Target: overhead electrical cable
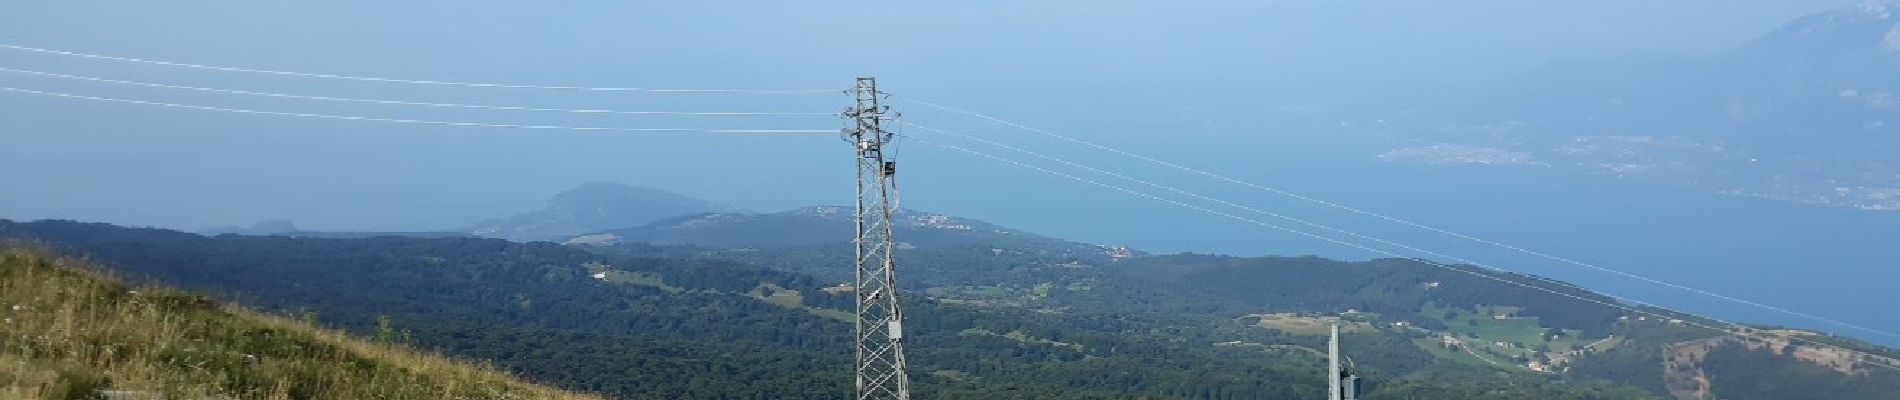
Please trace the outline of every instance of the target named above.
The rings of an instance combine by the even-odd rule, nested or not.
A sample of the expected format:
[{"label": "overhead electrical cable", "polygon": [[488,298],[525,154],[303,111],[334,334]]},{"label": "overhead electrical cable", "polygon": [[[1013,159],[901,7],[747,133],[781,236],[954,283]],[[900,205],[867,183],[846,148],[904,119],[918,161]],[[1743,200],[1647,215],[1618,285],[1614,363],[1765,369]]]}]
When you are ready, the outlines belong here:
[{"label": "overhead electrical cable", "polygon": [[[926,131],[959,137],[1043,159],[1080,169],[1128,181],[1205,201],[1323,230],[1414,252],[1500,272],[1511,272],[1507,270],[1465,258],[1442,253],[1306,220],[1196,193],[1138,178],[1089,166],[1075,162],[968,134],[934,128],[904,121],[904,124]],[[1568,283],[1549,278],[1527,274],[1519,274],[1532,279],[1567,287]],[[1632,299],[1616,297],[1620,301],[1653,306],[1652,304]]]},{"label": "overhead electrical cable", "polygon": [[1075,137],[1033,127],[972,111],[942,105],[922,100],[906,98],[902,100],[949,112],[971,116],[1123,156],[1211,178],[1233,184],[1256,189],[1356,214],[1450,236],[1461,239],[1547,259],[1574,266],[1581,267],[1734,303],[1829,324],[1900,339],[1900,333],[1869,327],[1836,319],[1739,298],[1662,280],[1503,243],[1403,219],[1264,185],[1254,183],[1201,169],[1186,166],[1100,144]]},{"label": "overhead electrical cable", "polygon": [[839,113],[805,112],[696,112],[674,111],[635,111],[592,109],[541,108],[533,107],[482,105],[354,98],[289,94],[163,84],[93,77],[0,67],[0,72],[4,72],[103,83],[215,93],[309,100],[365,103],[372,104],[477,109],[508,111],[557,112],[584,114],[646,115],[675,116],[820,116],[837,117]]},{"label": "overhead electrical cable", "polygon": [[1484,266],[1475,262],[1422,249],[1305,220],[1187,191],[1181,189],[1126,175],[1093,167],[1075,162],[972,135],[904,122],[905,125],[931,132],[959,137],[1062,164],[1072,167],[1124,180],[1186,196],[1279,219],[1379,243],[1412,251],[1473,265]]},{"label": "overhead electrical cable", "polygon": [[[1021,153],[1076,168],[1136,183],[1181,195],[1259,214],[1381,244],[1498,272],[1510,273],[1557,286],[1573,286],[1568,283],[1549,278],[1527,274],[1517,274],[1501,268],[1464,258],[1445,254],[1318,223],[1244,205],[1117,173],[982,138],[977,136],[905,122],[904,124],[926,131],[958,137]],[[1622,302],[1644,306],[1667,309],[1648,302],[1599,292],[1593,292]],[[1425,261],[1425,260],[1382,251],[1382,255]]]},{"label": "overhead electrical cable", "polygon": [[[986,144],[1099,174],[1104,175],[1185,196],[1234,208],[1355,238],[1431,256],[1502,272],[1508,272],[1507,270],[1464,258],[1441,253],[1356,232],[1310,221],[1184,190],[1174,187],[1093,167],[1075,162],[968,134],[944,130],[908,122],[902,122],[906,125],[930,132],[954,136]],[[1564,285],[1568,284],[1554,279],[1525,274],[1527,277],[1553,284]],[[1628,299],[1618,299],[1638,303],[1642,302]]]},{"label": "overhead electrical cable", "polygon": [[[933,142],[908,135],[907,139],[930,145],[958,151],[1086,184],[1102,187],[1133,196],[1227,218],[1242,222],[1390,257],[1410,260],[1429,266],[1543,292],[1575,300],[1597,304],[1667,321],[1678,320],[1683,324],[1757,340],[1771,341],[1777,339],[1804,343],[1808,345],[1832,348],[1883,361],[1865,363],[1900,371],[1900,360],[1796,336],[1765,337],[1752,334],[1753,328],[1715,318],[1694,316],[1687,313],[1681,313],[1690,318],[1701,318],[1734,328],[1730,329],[1718,327],[1687,319],[1681,319],[1651,311],[1506,279],[1494,275],[1457,267],[1428,259],[1409,257],[1393,252],[1339,239],[1286,227],[1181,201],[1077,176],[958,146]],[[1597,292],[1605,297],[1674,312],[1665,308]]]},{"label": "overhead electrical cable", "polygon": [[509,124],[425,120],[353,116],[292,112],[268,111],[183,104],[90,96],[7,87],[0,87],[0,91],[82,100],[156,106],[174,108],[247,114],[357,121],[448,126],[556,130],[640,132],[651,133],[701,133],[747,135],[835,135],[838,130],[764,129],[713,129],[691,128],[642,128]]},{"label": "overhead electrical cable", "polygon": [[612,92],[632,92],[669,94],[776,94],[799,95],[838,95],[846,92],[842,90],[814,89],[781,90],[777,89],[662,89],[649,88],[568,86],[488,83],[390,78],[363,76],[270,70],[152,60],[139,58],[111,56],[0,43],[0,48],[63,56],[216,71],[249,73],[296,77],[407,84],[485,88],[525,89]]}]

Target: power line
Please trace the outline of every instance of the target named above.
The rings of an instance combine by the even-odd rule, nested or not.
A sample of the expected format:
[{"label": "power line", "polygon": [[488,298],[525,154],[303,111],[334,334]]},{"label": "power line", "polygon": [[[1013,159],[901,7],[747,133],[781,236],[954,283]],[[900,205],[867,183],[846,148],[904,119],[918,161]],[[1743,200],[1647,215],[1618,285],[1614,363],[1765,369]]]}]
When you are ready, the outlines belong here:
[{"label": "power line", "polygon": [[845,136],[855,150],[856,178],[856,217],[854,243],[855,277],[852,291],[856,300],[854,333],[856,400],[909,400],[911,389],[908,373],[900,295],[901,288],[896,277],[894,214],[899,209],[896,182],[896,162],[886,154],[885,147],[893,142],[894,134],[884,127],[898,116],[882,104],[883,97],[873,77],[860,77],[854,88],[854,104],[846,113],[851,120]]},{"label": "power line", "polygon": [[[1097,168],[971,135],[904,122],[904,124],[928,131],[960,137],[1070,166],[1190,197],[1328,231],[1381,244],[1499,272],[1511,272],[1504,269],[1464,258],[1445,254],[1368,235],[1309,221],[1184,190],[1174,187]],[[1562,286],[1569,286],[1570,284],[1550,278],[1526,274],[1520,274],[1528,278]],[[1655,307],[1650,303],[1603,293],[1598,293],[1620,301]]]},{"label": "power line", "polygon": [[1900,338],[1900,334],[1804,312],[1774,306],[1605,267],[1456,232],[1370,211],[1259,184],[1126,151],[1074,137],[1020,124],[977,112],[946,106],[922,100],[905,98],[910,102],[949,112],[967,115],[1120,155],[1215,179],[1349,212],[1496,247],[1641,281],[1748,306],[1834,325],[1896,338]]},{"label": "power line", "polygon": [[404,79],[332,74],[295,72],[197,64],[102,55],[0,43],[0,48],[64,56],[217,71],[250,73],[298,77],[346,80],[371,82],[485,88],[530,89],[576,91],[637,92],[663,94],[717,94],[722,93],[737,94],[838,95],[846,91],[823,89],[792,90],[758,89],[658,89],[648,88],[563,86],[462,82],[452,81]]},{"label": "power line", "polygon": [[651,133],[699,133],[756,135],[837,134],[836,130],[751,129],[652,128],[592,127],[580,126],[506,124],[385,118],[289,112],[267,111],[124,99],[90,96],[6,87],[0,87],[0,91],[50,96],[71,99],[145,105],[209,111],[322,119],[448,126],[557,130],[642,132]]},{"label": "power line", "polygon": [[8,72],[47,77],[125,85],[216,93],[310,100],[395,105],[516,111],[555,112],[586,114],[650,115],[685,116],[822,116],[837,117],[838,113],[786,112],[694,112],[672,111],[633,111],[589,109],[540,108],[532,107],[481,105],[352,98],[288,94],[163,84],[103,78],[0,67],[0,72]]},{"label": "power line", "polygon": [[1047,160],[1096,173],[1101,174],[1190,197],[1248,211],[1254,213],[1329,231],[1404,249],[1464,263],[1501,271],[1502,269],[1489,267],[1466,259],[1446,255],[1366,235],[1244,205],[1187,191],[1177,188],[1085,165],[1064,159],[1032,151],[971,135],[904,122],[905,125],[932,132],[955,136]]},{"label": "power line", "polygon": [[[1302,224],[1302,226],[1317,227],[1333,233],[1339,233],[1348,237],[1354,237],[1363,241],[1371,241],[1380,245],[1391,246],[1396,246],[1405,250],[1411,250],[1427,256],[1433,256],[1461,264],[1474,265],[1495,271],[1508,271],[1502,267],[1493,267],[1493,265],[1480,264],[1480,262],[1476,262],[1448,254],[1441,254],[1432,250],[1425,250],[1425,248],[1416,248],[1418,246],[1406,245],[1385,239],[1380,239],[1371,235],[1367,235],[1339,227],[1326,226],[1326,224],[1319,224],[1319,222],[1310,222],[1301,218],[1296,218],[1268,210],[1257,209],[1229,201],[1224,201],[1224,199],[1219,199],[1191,191],[1181,190],[1172,186],[1167,186],[1139,178],[1135,178],[1126,174],[1113,173],[1113,171],[1103,171],[1087,165],[1082,165],[1061,157],[1054,157],[1054,155],[1041,154],[1013,146],[985,138],[980,138],[980,136],[970,135],[966,133],[954,133],[954,131],[944,131],[944,129],[935,129],[935,127],[926,127],[917,123],[910,123],[910,121],[904,121],[904,125],[910,125],[910,127],[914,127],[942,135],[962,136],[960,138],[965,138],[993,146],[1021,154],[1027,154],[1040,159],[1048,159],[1057,163],[1078,169],[1082,169],[1090,173],[1103,174],[1131,182],[1135,182],[1144,186],[1149,186],[1158,190],[1164,190],[1177,195],[1186,195],[1202,201],[1208,201],[1236,209],[1247,210],[1263,216],[1269,216],[1297,224]],[[1569,282],[1556,281],[1556,279],[1547,279],[1547,277],[1537,277],[1537,275],[1523,275],[1537,281],[1550,282],[1550,284],[1566,284],[1567,287]],[[1627,298],[1617,298],[1617,300],[1626,301],[1632,301],[1632,303],[1642,303],[1642,301],[1630,300]]]},{"label": "power line", "polygon": [[[1497,272],[1511,273],[1507,270],[1461,257],[1453,256],[1305,220],[1187,191],[1173,187],[1093,167],[971,135],[939,129],[904,121],[905,125],[932,132],[964,138],[1100,174],[1105,175],[1186,196],[1227,206],[1356,238],[1449,260]],[[1593,292],[1600,295],[1622,302],[1663,309],[1667,309],[1651,303],[1601,292]],[[1535,275],[1513,273],[1529,279],[1559,286],[1573,286],[1561,281]],[[1367,249],[1389,256],[1425,261],[1388,252]],[[1355,248],[1368,249],[1354,244]],[[1727,323],[1732,326],[1741,327],[1737,324]]]},{"label": "power line", "polygon": [[[1774,340],[1749,333],[1752,329],[1735,323],[1709,317],[1698,317],[1739,329],[1732,330],[1721,328],[1688,319],[1681,319],[1629,306],[1563,292],[1540,286],[1531,285],[1476,271],[1464,269],[1427,259],[1407,257],[1396,253],[1360,244],[1290,228],[1143,192],[1085,178],[958,146],[938,143],[914,137],[907,137],[914,141],[958,151],[1087,184],[1101,187],[1142,198],[1223,217],[1263,227],[1391,257],[1409,260],[1430,266],[1586,302],[1597,304],[1664,320],[1678,320],[1685,324],[1728,334],[1766,341]],[[1829,347],[1883,361],[1866,363],[1900,371],[1900,360],[1831,344],[1790,335],[1779,338],[1795,342],[1800,342],[1816,346]],[[1597,294],[1621,301],[1628,301],[1671,312],[1675,311],[1602,293]],[[1682,313],[1693,318],[1699,318],[1690,314]]]}]

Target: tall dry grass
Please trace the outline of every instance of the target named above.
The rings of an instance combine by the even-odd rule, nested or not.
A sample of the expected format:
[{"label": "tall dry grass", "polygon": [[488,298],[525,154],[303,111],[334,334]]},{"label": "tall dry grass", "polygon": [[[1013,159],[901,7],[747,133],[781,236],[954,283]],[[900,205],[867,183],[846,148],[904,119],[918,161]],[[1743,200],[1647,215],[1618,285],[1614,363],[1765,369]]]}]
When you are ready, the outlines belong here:
[{"label": "tall dry grass", "polygon": [[204,297],[165,289],[130,287],[100,273],[80,260],[53,257],[40,250],[0,247],[0,399],[85,399],[107,397],[134,399],[590,399],[596,398],[532,385],[494,369],[383,343],[374,343],[278,317],[217,304]]}]

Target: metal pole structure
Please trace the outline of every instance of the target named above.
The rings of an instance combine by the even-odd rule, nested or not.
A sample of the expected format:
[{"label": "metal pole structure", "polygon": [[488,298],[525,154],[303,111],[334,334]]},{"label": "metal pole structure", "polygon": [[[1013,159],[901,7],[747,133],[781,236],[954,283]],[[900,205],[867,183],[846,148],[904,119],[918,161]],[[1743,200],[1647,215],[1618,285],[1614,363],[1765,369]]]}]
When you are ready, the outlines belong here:
[{"label": "metal pole structure", "polygon": [[903,331],[892,254],[894,248],[893,231],[895,162],[887,159],[882,149],[895,137],[881,126],[896,116],[881,104],[874,77],[860,77],[854,89],[856,103],[844,115],[854,122],[846,130],[847,140],[855,145],[857,171],[856,240],[856,284],[857,316],[855,332],[856,362],[856,399],[909,399],[909,385],[902,343]]},{"label": "metal pole structure", "polygon": [[1342,392],[1341,369],[1339,343],[1339,325],[1333,324],[1330,331],[1330,336],[1328,348],[1329,362],[1329,367],[1327,380],[1329,389],[1328,400],[1342,400]]}]

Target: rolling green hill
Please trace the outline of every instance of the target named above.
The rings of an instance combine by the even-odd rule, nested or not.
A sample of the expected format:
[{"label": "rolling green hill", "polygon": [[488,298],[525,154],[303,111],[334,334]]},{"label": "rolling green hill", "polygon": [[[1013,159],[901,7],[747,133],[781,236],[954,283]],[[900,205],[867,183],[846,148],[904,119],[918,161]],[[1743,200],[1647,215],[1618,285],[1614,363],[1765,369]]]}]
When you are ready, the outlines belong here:
[{"label": "rolling green hill", "polygon": [[547,240],[560,241],[581,234],[641,225],[668,218],[712,212],[739,212],[737,208],[649,187],[639,187],[610,183],[590,183],[581,185],[551,197],[542,209],[508,217],[484,221],[459,230],[475,236],[524,241]]},{"label": "rolling green hill", "polygon": [[[854,229],[854,210],[848,207],[818,206],[773,213],[720,213],[685,215],[635,227],[602,231],[576,240],[602,244],[627,243],[757,249],[808,247],[849,243]],[[894,225],[900,248],[913,249],[920,248],[991,247],[1046,256],[1097,259],[1134,255],[1123,249],[1068,241],[1007,228],[979,220],[906,209],[896,213]]]},{"label": "rolling green hill", "polygon": [[0,247],[0,336],[0,399],[175,398],[342,399],[587,399],[591,397],[528,384],[499,371],[402,348],[392,331],[373,342],[291,321],[218,304],[205,297],[171,290],[129,286],[103,276],[82,260],[53,257],[39,251]]}]

